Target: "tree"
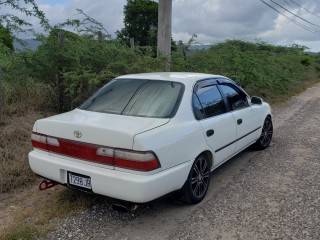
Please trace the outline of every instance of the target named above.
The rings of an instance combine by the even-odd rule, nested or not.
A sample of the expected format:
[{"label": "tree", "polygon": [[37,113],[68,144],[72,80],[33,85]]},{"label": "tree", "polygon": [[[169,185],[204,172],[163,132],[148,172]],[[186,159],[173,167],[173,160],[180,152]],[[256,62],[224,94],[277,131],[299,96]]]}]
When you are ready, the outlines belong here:
[{"label": "tree", "polygon": [[[13,14],[7,12],[0,15],[0,46],[2,51],[0,53],[2,55],[1,58],[6,55],[3,55],[3,51],[6,49],[13,50],[13,38],[12,32],[19,32],[32,31],[32,25],[28,22],[21,18]],[[15,10],[20,12],[27,16],[34,16],[40,19],[40,23],[45,29],[49,28],[48,20],[46,19],[44,14],[38,7],[34,0],[22,0],[24,1],[16,0],[0,0],[0,9],[3,7],[8,6]],[[1,59],[0,66],[0,118],[2,114],[2,98],[1,100],[2,92],[2,80],[4,75],[3,68],[3,59]]]},{"label": "tree", "polygon": [[3,27],[1,23],[0,24],[0,43],[2,44],[11,50],[13,50],[14,49],[13,44],[13,37],[11,33],[7,28]]},{"label": "tree", "polygon": [[157,28],[158,16],[158,3],[151,0],[128,0],[126,5],[124,7],[124,28],[121,30],[116,32],[118,39],[125,42],[129,45],[130,38],[134,38],[136,44],[143,46],[156,46],[157,36],[155,32]]},{"label": "tree", "polygon": [[[33,16],[39,19],[40,21],[41,26],[46,30],[50,28],[48,21],[45,16],[44,14],[38,7],[34,0],[0,0],[0,8],[4,6],[8,6],[15,10],[20,12],[27,16]],[[0,14],[0,24],[4,26],[11,32],[20,32],[33,31],[32,26],[33,25],[23,19],[13,14],[9,13],[4,13],[6,14]]]}]

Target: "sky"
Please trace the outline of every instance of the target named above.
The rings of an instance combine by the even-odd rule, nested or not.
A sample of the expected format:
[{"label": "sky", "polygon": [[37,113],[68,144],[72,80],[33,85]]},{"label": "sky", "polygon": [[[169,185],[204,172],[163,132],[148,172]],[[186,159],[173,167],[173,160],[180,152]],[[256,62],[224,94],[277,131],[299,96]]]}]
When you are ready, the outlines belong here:
[{"label": "sky", "polygon": [[[208,0],[173,0],[172,29],[172,35],[174,40],[181,40],[186,43],[194,33],[197,35],[197,42],[204,44],[213,44],[224,41],[227,39],[238,39],[246,41],[255,41],[260,40],[275,44],[286,45],[297,44],[307,46],[312,52],[320,52],[320,0]],[[122,0],[35,0],[41,10],[44,11],[51,25],[54,25],[62,22],[69,18],[76,18],[76,8],[82,9],[85,13],[101,22],[111,35],[115,38],[115,32],[123,27],[123,8],[127,1]],[[42,32],[37,19],[27,19],[29,22],[33,23],[37,32]],[[264,2],[287,16],[286,17],[277,12],[262,2]],[[11,12],[11,8],[1,8],[0,15],[4,11]]]}]

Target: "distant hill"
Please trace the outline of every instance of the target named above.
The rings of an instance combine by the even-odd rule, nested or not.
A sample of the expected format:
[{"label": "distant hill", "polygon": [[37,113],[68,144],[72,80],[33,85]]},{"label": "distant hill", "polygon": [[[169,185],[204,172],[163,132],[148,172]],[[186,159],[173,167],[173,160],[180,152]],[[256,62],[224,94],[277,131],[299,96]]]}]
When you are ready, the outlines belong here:
[{"label": "distant hill", "polygon": [[305,52],[305,54],[309,54],[310,55],[315,56],[320,54],[318,51],[318,53],[316,52]]},{"label": "distant hill", "polygon": [[[20,50],[18,51],[30,49],[31,50],[36,50],[37,48],[41,43],[42,42],[32,39],[21,39],[26,42],[26,46],[22,46],[20,43],[15,40],[14,42],[14,46],[15,50]],[[201,50],[205,50],[209,49],[212,45],[191,45],[189,49],[190,51]]]},{"label": "distant hill", "polygon": [[14,49],[19,51],[28,50],[36,50],[37,48],[41,43],[42,42],[32,39],[22,39],[26,44],[26,46],[21,45],[20,43],[15,40],[13,44],[14,44]]},{"label": "distant hill", "polygon": [[[14,42],[14,46],[15,50],[21,51],[26,50],[36,50],[39,45],[41,45],[41,42],[33,39],[21,39],[26,42],[26,46],[23,46],[15,40]],[[191,45],[189,48],[190,52],[193,52],[199,50],[207,50],[214,45],[194,44],[196,45]],[[317,52],[305,52],[305,54],[314,55],[319,55],[320,53],[320,52],[316,53]]]},{"label": "distant hill", "polygon": [[205,50],[209,49],[212,45],[191,45],[189,49],[191,50],[189,51],[201,50]]}]

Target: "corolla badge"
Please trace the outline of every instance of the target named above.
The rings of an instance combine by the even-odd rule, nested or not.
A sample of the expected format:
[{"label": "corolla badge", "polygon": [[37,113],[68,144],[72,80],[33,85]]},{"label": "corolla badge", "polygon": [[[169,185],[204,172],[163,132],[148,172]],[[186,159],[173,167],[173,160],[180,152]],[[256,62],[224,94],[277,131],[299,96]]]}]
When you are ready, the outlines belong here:
[{"label": "corolla badge", "polygon": [[77,138],[81,138],[82,137],[82,133],[80,131],[76,130],[75,132],[74,130],[74,136]]}]

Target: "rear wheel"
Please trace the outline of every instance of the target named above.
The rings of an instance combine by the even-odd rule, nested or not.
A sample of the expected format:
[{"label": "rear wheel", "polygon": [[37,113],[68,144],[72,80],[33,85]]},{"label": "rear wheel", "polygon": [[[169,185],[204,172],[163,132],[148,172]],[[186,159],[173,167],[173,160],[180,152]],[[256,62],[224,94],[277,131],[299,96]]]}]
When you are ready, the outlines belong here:
[{"label": "rear wheel", "polygon": [[272,139],[273,131],[273,126],[272,121],[270,116],[267,116],[264,122],[264,123],[260,137],[254,145],[257,150],[261,150],[266,149],[269,145]]},{"label": "rear wheel", "polygon": [[207,156],[203,154],[199,156],[198,156],[194,162],[191,169],[186,182],[184,186],[183,185],[183,190],[184,198],[185,202],[193,204],[200,203],[198,202],[202,201],[206,194],[209,186],[210,180],[210,171],[211,165],[209,160]]}]

